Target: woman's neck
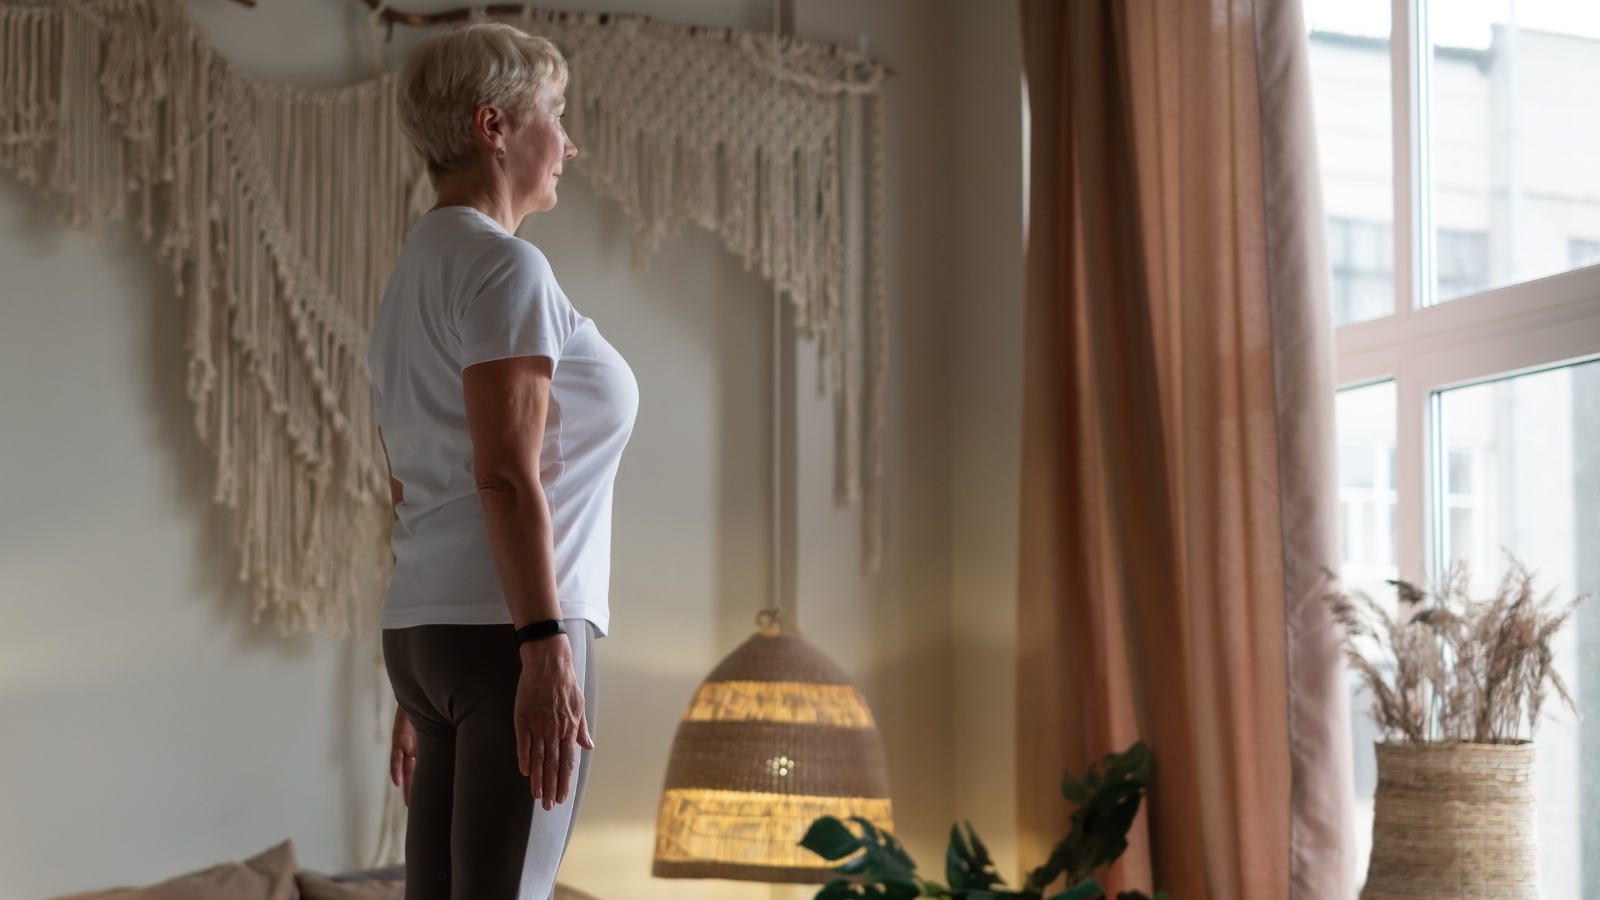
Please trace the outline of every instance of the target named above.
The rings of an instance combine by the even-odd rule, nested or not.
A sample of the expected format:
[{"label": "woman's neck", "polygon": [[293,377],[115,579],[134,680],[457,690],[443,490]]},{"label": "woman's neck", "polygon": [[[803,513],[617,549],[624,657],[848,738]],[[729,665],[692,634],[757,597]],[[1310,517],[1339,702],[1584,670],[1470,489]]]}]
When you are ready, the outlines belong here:
[{"label": "woman's neck", "polygon": [[492,160],[485,160],[483,164],[467,169],[459,170],[431,177],[437,197],[436,209],[461,206],[476,209],[501,225],[509,233],[515,234],[522,218],[516,215],[512,207],[509,185],[504,173]]}]

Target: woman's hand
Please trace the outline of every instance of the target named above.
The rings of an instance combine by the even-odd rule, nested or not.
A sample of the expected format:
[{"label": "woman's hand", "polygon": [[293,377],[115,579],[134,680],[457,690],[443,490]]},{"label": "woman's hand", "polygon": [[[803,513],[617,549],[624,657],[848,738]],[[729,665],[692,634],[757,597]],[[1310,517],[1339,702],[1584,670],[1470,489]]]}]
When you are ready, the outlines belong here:
[{"label": "woman's hand", "polygon": [[409,807],[409,797],[416,761],[416,733],[407,715],[403,709],[397,707],[394,721],[391,746],[390,773],[392,783],[402,788],[404,801]]},{"label": "woman's hand", "polygon": [[587,728],[584,698],[573,669],[571,647],[565,634],[521,644],[522,669],[515,700],[515,724],[519,769],[529,779],[532,796],[547,810],[567,799],[578,760],[578,746],[592,750],[594,745]]}]

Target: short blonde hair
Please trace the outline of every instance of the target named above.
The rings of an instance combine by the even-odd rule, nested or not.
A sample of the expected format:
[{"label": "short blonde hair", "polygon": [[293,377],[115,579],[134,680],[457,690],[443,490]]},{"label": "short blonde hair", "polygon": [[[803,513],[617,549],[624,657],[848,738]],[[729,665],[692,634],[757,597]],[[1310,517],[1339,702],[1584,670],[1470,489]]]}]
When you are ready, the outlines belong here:
[{"label": "short blonde hair", "polygon": [[566,85],[568,65],[556,46],[546,38],[531,36],[507,24],[491,23],[464,26],[427,37],[412,49],[399,75],[398,102],[402,130],[435,175],[467,167],[478,153],[471,130],[476,109],[489,104],[500,108],[517,123],[533,108],[541,91],[551,84]]}]

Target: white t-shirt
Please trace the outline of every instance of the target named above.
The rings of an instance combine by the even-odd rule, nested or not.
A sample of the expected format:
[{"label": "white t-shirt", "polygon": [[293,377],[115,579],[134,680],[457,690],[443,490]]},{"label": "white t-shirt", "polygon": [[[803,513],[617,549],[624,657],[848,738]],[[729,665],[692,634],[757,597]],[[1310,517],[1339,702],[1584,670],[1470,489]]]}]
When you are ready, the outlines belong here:
[{"label": "white t-shirt", "polygon": [[543,254],[474,208],[447,206],[420,218],[403,245],[376,317],[368,351],[377,421],[382,431],[392,473],[404,490],[391,542],[397,560],[380,622],[385,629],[430,624],[499,624],[512,622],[495,568],[473,472],[472,451],[462,389],[462,370],[476,363],[518,356],[548,356],[554,365],[539,471],[552,519],[558,597],[563,618],[586,618],[603,635],[607,630],[613,484],[620,457],[630,435],[638,403],[637,383],[625,360],[567,300]]}]

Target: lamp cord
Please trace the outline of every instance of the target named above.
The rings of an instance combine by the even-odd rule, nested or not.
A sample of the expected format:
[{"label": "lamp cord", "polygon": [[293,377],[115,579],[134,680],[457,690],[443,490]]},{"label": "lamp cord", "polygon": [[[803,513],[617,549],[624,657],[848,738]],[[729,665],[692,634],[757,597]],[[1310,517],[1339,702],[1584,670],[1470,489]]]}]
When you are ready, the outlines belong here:
[{"label": "lamp cord", "polygon": [[[771,577],[769,605],[758,618],[758,623],[767,618],[780,627],[783,618],[782,589],[783,550],[782,545],[782,302],[776,243],[769,230],[768,240],[769,265],[772,275],[772,378],[771,513]],[[767,161],[769,189],[777,190],[777,159],[780,131],[778,103],[781,86],[781,60],[782,0],[772,0],[772,48],[774,64],[773,90],[771,104],[771,152]]]}]

